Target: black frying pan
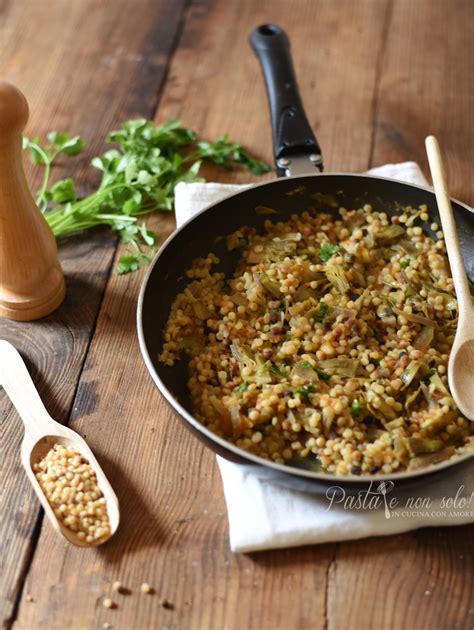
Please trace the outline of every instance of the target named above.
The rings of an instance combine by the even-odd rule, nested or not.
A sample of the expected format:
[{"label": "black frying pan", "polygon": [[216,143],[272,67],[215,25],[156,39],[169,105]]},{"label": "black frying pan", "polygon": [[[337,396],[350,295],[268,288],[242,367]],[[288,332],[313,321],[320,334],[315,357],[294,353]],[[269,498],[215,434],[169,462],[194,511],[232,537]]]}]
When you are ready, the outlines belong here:
[{"label": "black frying pan", "polygon": [[[273,463],[254,456],[215,435],[193,417],[186,385],[188,374],[185,359],[169,368],[159,363],[157,358],[162,346],[162,333],[174,298],[186,285],[184,271],[192,266],[192,260],[213,251],[222,261],[218,269],[231,276],[239,254],[227,251],[222,237],[245,225],[261,228],[268,217],[256,215],[256,206],[270,206],[279,212],[278,220],[283,220],[291,214],[319,207],[335,214],[338,207],[358,208],[368,202],[376,209],[392,214],[401,206],[427,204],[432,216],[438,218],[435,194],[425,188],[379,177],[351,174],[319,174],[322,167],[321,151],[308,123],[300,100],[291,62],[289,44],[286,34],[278,26],[264,25],[251,32],[250,42],[261,64],[266,83],[272,118],[274,151],[277,173],[280,179],[254,186],[209,206],[183,225],[165,242],[152,263],[143,283],[138,302],[138,333],[141,350],[146,364],[157,387],[188,429],[214,452],[232,461],[257,466],[259,472],[301,489],[319,492],[336,483],[350,493],[367,487],[369,483],[387,480],[386,475],[340,477]],[[468,206],[453,200],[453,207],[469,280],[474,281],[474,213]],[[467,455],[457,459],[412,472],[395,473],[390,477],[398,488],[424,482],[427,477],[449,474],[447,468],[472,465],[474,457]]]}]

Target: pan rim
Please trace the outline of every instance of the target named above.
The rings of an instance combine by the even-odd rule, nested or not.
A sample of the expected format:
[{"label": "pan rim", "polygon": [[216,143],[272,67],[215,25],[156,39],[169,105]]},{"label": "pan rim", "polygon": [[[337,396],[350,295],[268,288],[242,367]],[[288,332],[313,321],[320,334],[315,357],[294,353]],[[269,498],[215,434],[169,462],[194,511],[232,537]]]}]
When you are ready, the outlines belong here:
[{"label": "pan rim", "polygon": [[[238,457],[247,460],[248,464],[242,465],[258,465],[288,475],[322,483],[327,486],[336,483],[355,485],[367,484],[390,480],[397,481],[414,481],[457,465],[474,457],[474,452],[457,456],[419,470],[398,472],[393,474],[359,475],[349,475],[345,476],[326,473],[320,473],[276,463],[254,455],[236,446],[232,443],[216,435],[187,411],[176,399],[157,373],[146,344],[143,326],[143,308],[146,290],[155,265],[172,240],[202,214],[222,202],[253,189],[277,183],[275,179],[251,185],[244,189],[229,194],[219,200],[209,204],[196,213],[170,234],[157,251],[142,281],[137,304],[137,332],[140,350],[147,369],[160,393],[177,413],[196,430],[212,442],[216,443],[224,450],[230,451]],[[283,181],[296,180],[319,177],[327,178],[339,176],[373,179],[399,184],[434,194],[432,187],[409,183],[398,179],[374,175],[345,172],[336,173],[317,173],[279,178]],[[455,198],[450,199],[474,215],[474,209]]]}]

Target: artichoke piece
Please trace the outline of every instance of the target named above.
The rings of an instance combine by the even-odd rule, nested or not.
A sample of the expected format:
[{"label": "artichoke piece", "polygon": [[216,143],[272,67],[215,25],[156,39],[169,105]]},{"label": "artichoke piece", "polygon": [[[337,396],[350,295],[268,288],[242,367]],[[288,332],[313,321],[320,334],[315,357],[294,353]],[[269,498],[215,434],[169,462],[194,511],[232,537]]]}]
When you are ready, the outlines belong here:
[{"label": "artichoke piece", "polygon": [[287,256],[293,256],[296,254],[297,246],[297,242],[301,240],[301,234],[298,233],[294,234],[287,234],[284,238],[277,240],[273,239],[268,245],[265,252],[265,260],[269,260],[271,262],[277,261]]},{"label": "artichoke piece", "polygon": [[243,422],[243,418],[240,414],[240,409],[236,401],[230,401],[225,404],[215,396],[210,396],[209,401],[215,411],[217,419],[224,433],[229,437],[238,437],[244,428]]},{"label": "artichoke piece", "polygon": [[354,285],[360,287],[365,287],[367,283],[364,275],[362,272],[355,268],[352,269],[353,281]]},{"label": "artichoke piece", "polygon": [[407,469],[408,470],[414,470],[429,466],[438,463],[447,459],[451,457],[455,453],[455,449],[453,446],[449,446],[440,450],[435,453],[420,455],[412,459]]},{"label": "artichoke piece", "polygon": [[441,450],[444,446],[444,442],[439,439],[425,438],[408,438],[408,447],[410,451],[413,455],[417,455],[421,453],[436,453]]},{"label": "artichoke piece", "polygon": [[344,268],[340,265],[330,265],[325,267],[325,271],[327,278],[339,293],[343,294],[348,290],[350,286],[345,274]]},{"label": "artichoke piece", "polygon": [[382,321],[390,319],[394,317],[394,313],[390,305],[386,303],[382,303],[377,307],[376,312],[377,315]]},{"label": "artichoke piece", "polygon": [[340,315],[345,319],[354,319],[357,315],[357,309],[339,307],[337,306],[330,306],[327,311],[324,317],[324,322],[332,322],[336,320]]},{"label": "artichoke piece", "polygon": [[303,286],[299,287],[295,293],[293,294],[293,298],[296,303],[301,302],[310,298],[316,298],[317,294],[315,290],[308,286]]},{"label": "artichoke piece", "polygon": [[443,383],[438,373],[436,371],[430,378],[429,392],[432,394],[437,391],[442,393],[450,397],[452,397],[450,393]]},{"label": "artichoke piece", "polygon": [[393,224],[386,227],[380,231],[375,234],[375,237],[377,241],[385,243],[399,238],[406,233],[405,229],[401,225],[397,224]]},{"label": "artichoke piece", "polygon": [[407,388],[414,380],[418,373],[418,372],[422,365],[421,361],[417,360],[413,360],[401,374],[399,377],[403,384],[401,388],[402,390]]},{"label": "artichoke piece", "polygon": [[412,256],[418,256],[419,252],[415,244],[411,241],[407,239],[402,239],[393,247],[396,249],[402,250],[403,252]]},{"label": "artichoke piece", "polygon": [[420,385],[419,387],[408,396],[407,397],[404,406],[407,415],[409,415],[411,407],[416,401],[422,391],[422,389]]},{"label": "artichoke piece", "polygon": [[413,345],[417,350],[426,351],[429,347],[433,339],[434,335],[434,327],[425,325],[415,339]]},{"label": "artichoke piece", "polygon": [[375,417],[380,419],[385,422],[387,420],[394,420],[397,416],[395,410],[389,405],[385,402],[381,396],[378,396],[377,401],[378,406],[376,407],[371,403],[367,402],[367,408],[370,414]]},{"label": "artichoke piece", "polygon": [[314,383],[320,381],[316,372],[307,361],[299,361],[294,367],[291,372],[290,378],[297,376],[306,382]]},{"label": "artichoke piece", "polygon": [[321,368],[328,374],[342,376],[350,378],[355,376],[359,365],[359,360],[340,357],[321,361],[317,364]]},{"label": "artichoke piece", "polygon": [[423,325],[432,327],[437,329],[438,327],[437,323],[430,319],[420,315],[413,313],[408,313],[394,306],[393,311],[398,315],[405,317],[405,319],[414,323],[418,323]]},{"label": "artichoke piece", "polygon": [[242,376],[242,369],[247,368],[251,370],[256,370],[257,364],[255,358],[250,349],[245,346],[240,346],[237,342],[233,341],[230,347],[233,356],[236,360],[238,364],[239,369]]},{"label": "artichoke piece", "polygon": [[278,282],[270,279],[270,278],[266,273],[262,272],[262,273],[257,274],[262,286],[272,295],[277,298],[280,298],[281,296],[280,286]]},{"label": "artichoke piece", "polygon": [[297,245],[297,241],[301,240],[301,234],[288,234],[283,238],[267,242],[255,244],[249,251],[247,255],[247,262],[253,264],[265,261],[270,262],[275,262],[287,256],[294,256],[296,253]]},{"label": "artichoke piece", "polygon": [[398,433],[393,436],[393,446],[394,450],[402,454],[408,454],[408,438]]},{"label": "artichoke piece", "polygon": [[373,426],[370,426],[367,431],[367,439],[371,442],[375,442],[376,440],[381,438],[386,435],[387,432]]}]

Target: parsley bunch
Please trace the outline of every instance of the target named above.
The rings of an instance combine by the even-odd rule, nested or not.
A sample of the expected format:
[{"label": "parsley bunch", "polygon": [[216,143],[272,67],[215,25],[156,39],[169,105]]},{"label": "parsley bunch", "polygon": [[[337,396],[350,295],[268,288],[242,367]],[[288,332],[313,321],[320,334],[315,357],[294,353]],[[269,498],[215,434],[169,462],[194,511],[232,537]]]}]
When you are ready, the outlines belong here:
[{"label": "parsley bunch", "polygon": [[158,210],[171,212],[174,202],[174,187],[180,182],[205,181],[198,175],[203,159],[230,170],[241,164],[254,174],[260,175],[270,170],[270,165],[253,158],[245,148],[228,140],[227,136],[219,136],[215,142],[198,141],[194,130],[181,126],[180,121],[172,120],[160,126],[144,119],[129,120],[108,135],[107,141],[118,146],[92,159],[91,165],[101,172],[100,184],[95,192],[81,199],[77,198],[73,179],[69,177],[50,184],[51,166],[60,155],[75,155],[81,151],[85,143],[79,136],[70,137],[66,132],[52,132],[48,134],[46,143],[42,144],[39,138],[24,138],[23,145],[33,162],[44,167],[43,179],[36,200],[56,237],[101,225],[109,225],[128,246],[128,253],[119,259],[117,273],[134,271],[149,260],[155,246],[156,235],[137,220],[139,216]]}]

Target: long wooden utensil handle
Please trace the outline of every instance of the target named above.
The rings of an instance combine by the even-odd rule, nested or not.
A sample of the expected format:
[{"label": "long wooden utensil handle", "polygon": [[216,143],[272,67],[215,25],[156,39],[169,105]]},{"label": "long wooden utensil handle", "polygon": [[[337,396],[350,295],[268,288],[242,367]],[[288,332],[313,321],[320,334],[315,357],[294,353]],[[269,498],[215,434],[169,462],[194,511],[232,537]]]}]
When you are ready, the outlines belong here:
[{"label": "long wooden utensil handle", "polygon": [[447,191],[446,178],[439,145],[437,139],[431,135],[426,138],[425,143],[432,178],[442,225],[446,247],[459,306],[460,313],[467,310],[472,309],[472,301],[458,237],[450,199]]},{"label": "long wooden utensil handle", "polygon": [[0,384],[5,390],[22,419],[25,425],[25,430],[33,437],[39,438],[47,432],[51,419],[43,403],[26,367],[18,351],[8,342],[0,339]]}]

